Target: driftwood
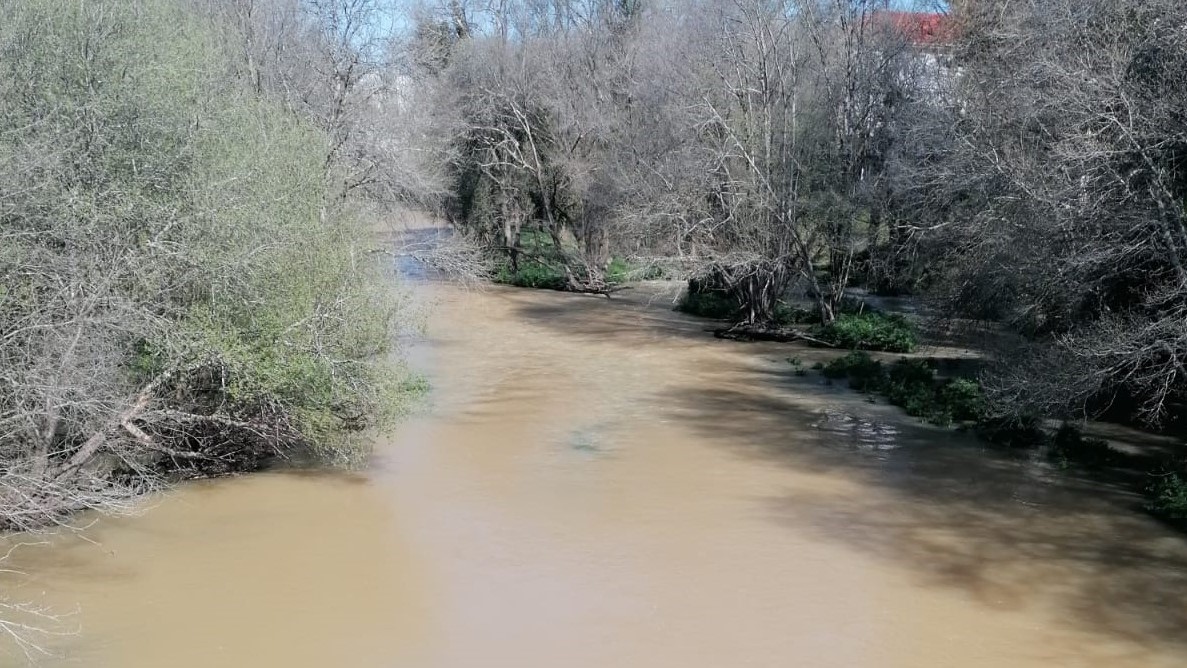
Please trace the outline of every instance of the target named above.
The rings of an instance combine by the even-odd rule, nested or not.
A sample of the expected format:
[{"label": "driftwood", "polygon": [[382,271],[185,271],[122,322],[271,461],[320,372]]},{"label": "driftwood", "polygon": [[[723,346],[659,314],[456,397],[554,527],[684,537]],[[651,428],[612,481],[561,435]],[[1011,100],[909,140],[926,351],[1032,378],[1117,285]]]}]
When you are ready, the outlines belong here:
[{"label": "driftwood", "polygon": [[629,286],[607,283],[587,283],[570,281],[562,291],[584,294],[603,295],[608,299],[612,298],[613,293],[631,289]]},{"label": "driftwood", "polygon": [[107,442],[112,432],[118,428],[122,429],[137,440],[151,442],[151,438],[133,422],[147,408],[155,393],[161,386],[172,378],[178,370],[172,369],[163,373],[143,388],[138,394],[136,400],[113,420],[113,422],[93,435],[63,464],[49,476],[56,482],[62,481],[75,474],[99,452]]},{"label": "driftwood", "polygon": [[801,330],[785,328],[738,324],[727,328],[720,328],[713,330],[715,338],[747,342],[760,341],[787,342],[804,341],[823,347],[836,348],[834,344],[815,337]]}]

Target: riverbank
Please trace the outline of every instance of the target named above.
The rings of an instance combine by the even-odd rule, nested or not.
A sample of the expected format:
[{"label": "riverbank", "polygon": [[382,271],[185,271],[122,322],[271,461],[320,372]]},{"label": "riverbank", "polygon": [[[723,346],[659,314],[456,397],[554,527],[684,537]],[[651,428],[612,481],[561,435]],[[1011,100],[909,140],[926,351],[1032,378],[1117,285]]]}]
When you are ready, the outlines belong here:
[{"label": "riverbank", "polygon": [[[1183,434],[1173,429],[1156,433],[1131,424],[1086,419],[1061,421],[1040,416],[1014,415],[993,404],[983,383],[985,370],[996,365],[993,356],[1025,344],[997,323],[939,318],[926,313],[920,300],[906,297],[882,298],[856,290],[847,295],[837,319],[828,327],[822,326],[811,301],[778,302],[773,323],[759,326],[736,322],[738,303],[719,294],[683,290],[683,282],[648,281],[624,287],[640,290],[648,301],[671,301],[677,311],[700,318],[712,337],[745,343],[764,342],[782,343],[791,374],[853,389],[871,403],[888,403],[921,421],[975,435],[983,446],[1030,452],[1109,485],[1122,485],[1142,500],[1134,508],[1181,530],[1187,530],[1187,473],[1183,469]],[[1114,405],[1113,418],[1123,412]]]}]

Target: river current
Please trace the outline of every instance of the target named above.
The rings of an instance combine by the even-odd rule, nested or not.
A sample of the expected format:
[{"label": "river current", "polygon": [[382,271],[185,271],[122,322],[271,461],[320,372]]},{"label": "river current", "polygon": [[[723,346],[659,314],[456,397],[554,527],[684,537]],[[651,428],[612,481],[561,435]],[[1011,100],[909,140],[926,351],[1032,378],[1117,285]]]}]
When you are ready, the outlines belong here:
[{"label": "river current", "polygon": [[[641,668],[1074,666],[1112,668],[1187,665],[1187,541],[1133,510],[1135,499],[1036,458],[987,450],[965,435],[921,424],[811,374],[795,376],[785,358],[795,355],[808,367],[820,353],[800,347],[715,341],[700,321],[671,312],[670,298],[641,289],[606,298],[495,288],[477,290],[427,283],[415,289],[431,314],[426,334],[408,343],[406,352],[433,385],[425,408],[376,441],[372,466],[358,473],[270,473],[184,485],[129,517],[100,519],[82,533],[51,536],[10,556],[5,595],[66,612],[71,634],[45,639],[48,666],[180,668],[221,666],[471,668],[637,667]],[[19,652],[0,656],[21,666]]]}]

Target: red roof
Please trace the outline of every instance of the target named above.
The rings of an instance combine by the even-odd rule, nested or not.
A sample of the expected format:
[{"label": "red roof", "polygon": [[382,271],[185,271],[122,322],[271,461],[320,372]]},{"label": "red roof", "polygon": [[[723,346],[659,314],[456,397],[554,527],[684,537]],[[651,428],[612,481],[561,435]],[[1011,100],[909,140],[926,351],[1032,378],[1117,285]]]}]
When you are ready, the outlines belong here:
[{"label": "red roof", "polygon": [[955,37],[955,29],[951,19],[947,14],[903,11],[879,11],[872,16],[875,24],[888,27],[902,33],[910,42],[918,46],[943,46],[951,43]]}]

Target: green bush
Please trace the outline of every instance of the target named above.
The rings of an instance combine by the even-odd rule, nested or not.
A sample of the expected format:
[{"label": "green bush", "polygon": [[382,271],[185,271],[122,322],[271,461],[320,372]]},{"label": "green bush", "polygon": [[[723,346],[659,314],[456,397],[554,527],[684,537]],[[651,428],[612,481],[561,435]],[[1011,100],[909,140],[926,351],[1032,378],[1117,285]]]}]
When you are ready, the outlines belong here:
[{"label": "green bush", "polygon": [[662,279],[665,273],[661,267],[652,265],[635,265],[622,258],[616,257],[609,262],[606,271],[606,281],[618,284],[634,280],[644,281]]},{"label": "green bush", "polygon": [[737,300],[726,294],[717,292],[687,292],[677,305],[676,310],[693,315],[701,317],[719,319],[731,319],[737,316],[740,309],[740,305]]},{"label": "green bush", "polygon": [[1069,424],[1063,424],[1051,439],[1051,454],[1058,459],[1077,462],[1092,467],[1106,466],[1120,463],[1123,454],[1111,448],[1105,439],[1085,437],[1079,429]]},{"label": "green bush", "polygon": [[1041,420],[1032,416],[990,416],[981,419],[976,425],[976,432],[979,437],[991,443],[1012,448],[1028,448],[1044,444],[1050,441],[1050,436],[1042,429]]},{"label": "green bush", "polygon": [[1187,520],[1187,477],[1177,472],[1157,474],[1156,480],[1147,489],[1150,499],[1146,506],[1148,510],[1155,514],[1168,519],[1180,521]]},{"label": "green bush", "polygon": [[982,419],[985,413],[984,399],[979,386],[975,381],[965,379],[937,380],[933,365],[926,360],[900,359],[888,367],[863,351],[855,351],[833,360],[823,367],[822,372],[827,377],[835,379],[847,379],[850,387],[860,392],[881,394],[892,404],[903,408],[909,415],[922,418],[937,424],[946,425],[954,421],[974,421]]},{"label": "green bush", "polygon": [[497,283],[529,288],[559,290],[567,289],[568,283],[566,276],[560,271],[545,264],[533,261],[521,261],[519,265],[519,271],[512,271],[510,265],[504,264],[499,266],[493,279]]},{"label": "green bush", "polygon": [[901,315],[884,315],[873,311],[859,314],[840,314],[832,324],[818,326],[814,335],[841,348],[907,353],[912,352],[918,344],[917,334],[913,325]]},{"label": "green bush", "polygon": [[902,407],[911,416],[927,418],[947,414],[943,406],[939,403],[934,371],[925,361],[901,359],[892,365],[884,383],[880,390],[892,404]]},{"label": "green bush", "polygon": [[863,392],[874,392],[879,391],[884,387],[886,380],[886,373],[882,363],[871,358],[869,354],[860,351],[856,351],[831,361],[825,365],[823,372],[826,377],[837,379],[847,378],[851,388]]},{"label": "green bush", "polygon": [[616,257],[611,259],[606,268],[606,281],[613,283],[621,283],[627,281],[633,269],[630,264],[621,258]]},{"label": "green bush", "polygon": [[[776,304],[774,311],[774,323],[781,326],[804,325],[819,325],[821,321],[820,309],[816,305],[806,306],[793,306],[781,301]],[[842,299],[837,311],[840,316],[859,315],[877,315],[876,311],[860,300],[851,298]]]},{"label": "green bush", "polygon": [[952,419],[958,421],[978,421],[984,418],[988,412],[988,404],[980,385],[975,380],[963,378],[957,378],[946,381],[940,388],[940,401],[949,410]]},{"label": "green bush", "polygon": [[811,324],[816,324],[820,322],[819,310],[802,307],[794,307],[783,302],[778,302],[774,310],[773,317],[776,325],[787,327],[794,325]]}]

